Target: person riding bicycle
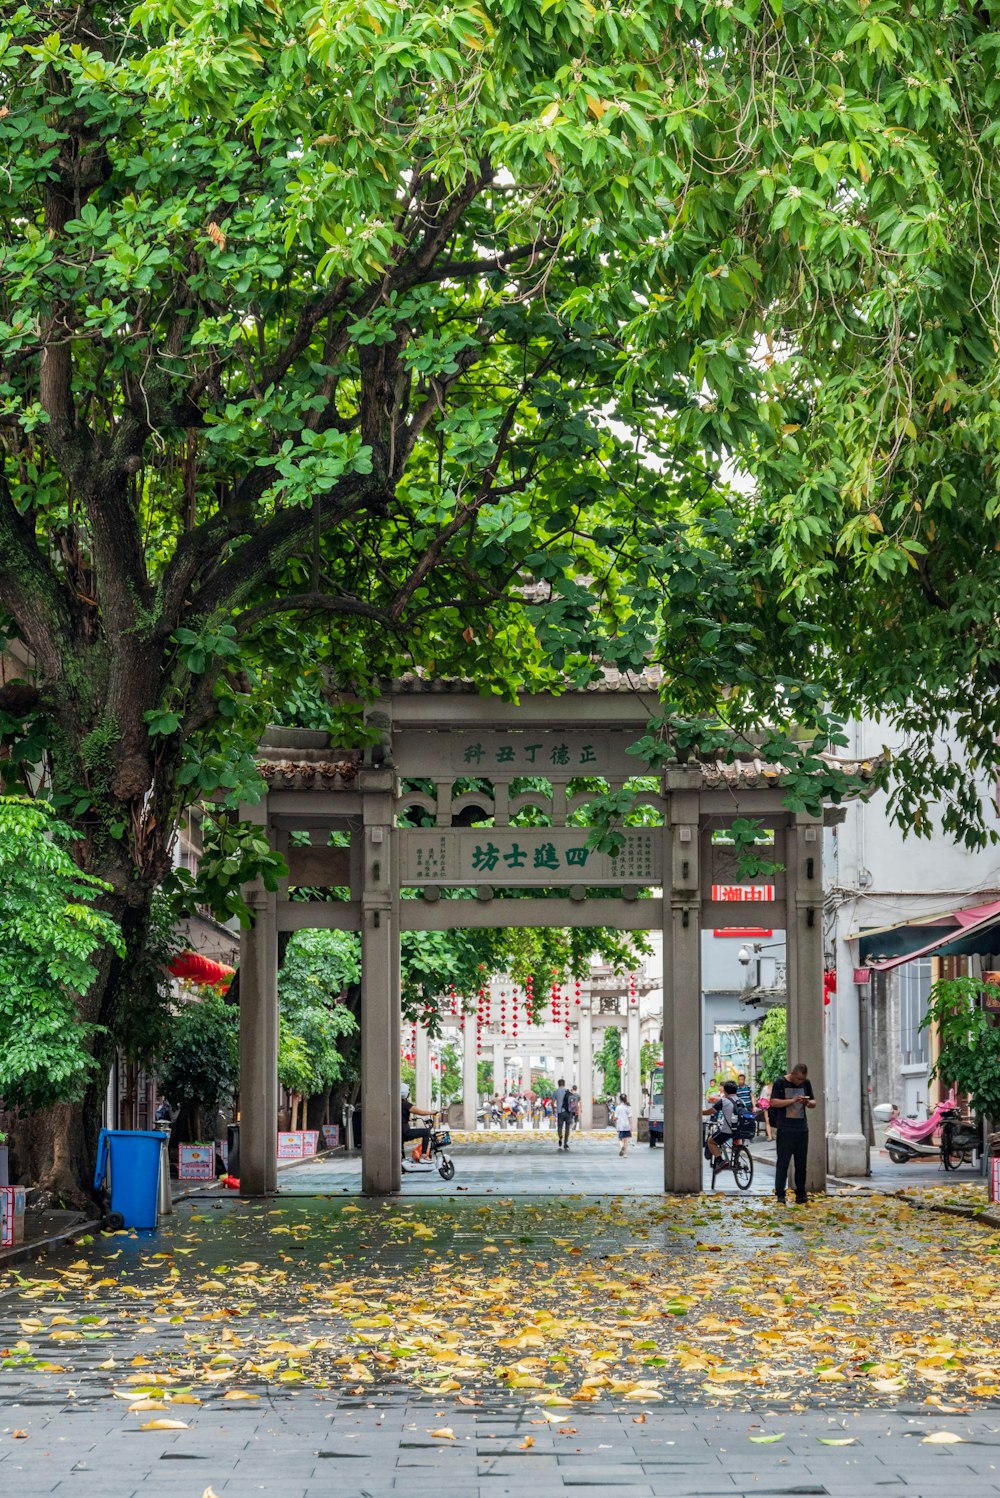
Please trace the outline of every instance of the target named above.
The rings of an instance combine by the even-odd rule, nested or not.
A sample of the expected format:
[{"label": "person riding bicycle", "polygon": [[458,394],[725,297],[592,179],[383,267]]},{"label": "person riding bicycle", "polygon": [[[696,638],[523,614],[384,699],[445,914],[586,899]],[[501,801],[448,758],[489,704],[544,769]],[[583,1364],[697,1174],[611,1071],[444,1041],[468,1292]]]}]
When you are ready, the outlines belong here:
[{"label": "person riding bicycle", "polygon": [[704,1116],[712,1115],[718,1120],[714,1130],[710,1130],[706,1142],[707,1150],[710,1158],[717,1158],[721,1155],[723,1145],[731,1141],[738,1132],[739,1113],[738,1087],[735,1081],[729,1080],[724,1083],[722,1096],[702,1112]]},{"label": "person riding bicycle", "polygon": [[430,1128],[415,1129],[410,1126],[411,1116],[428,1118],[434,1115],[427,1110],[417,1109],[410,1101],[410,1084],[402,1083],[401,1088],[402,1128],[402,1140],[404,1144],[413,1140],[420,1140],[419,1153],[413,1157],[419,1159],[430,1153],[431,1133]]}]

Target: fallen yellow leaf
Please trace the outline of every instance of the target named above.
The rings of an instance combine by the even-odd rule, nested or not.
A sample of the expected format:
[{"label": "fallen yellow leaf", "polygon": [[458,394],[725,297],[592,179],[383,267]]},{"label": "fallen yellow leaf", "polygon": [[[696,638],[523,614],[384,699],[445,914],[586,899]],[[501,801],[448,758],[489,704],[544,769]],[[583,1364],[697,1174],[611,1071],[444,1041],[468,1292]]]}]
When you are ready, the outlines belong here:
[{"label": "fallen yellow leaf", "polygon": [[140,1430],[149,1430],[153,1431],[164,1430],[180,1430],[189,1428],[185,1422],[171,1419],[153,1419],[140,1426]]},{"label": "fallen yellow leaf", "polygon": [[455,1434],[452,1428],[447,1426],[438,1429],[429,1431],[432,1436],[437,1439],[448,1440],[456,1440]]}]

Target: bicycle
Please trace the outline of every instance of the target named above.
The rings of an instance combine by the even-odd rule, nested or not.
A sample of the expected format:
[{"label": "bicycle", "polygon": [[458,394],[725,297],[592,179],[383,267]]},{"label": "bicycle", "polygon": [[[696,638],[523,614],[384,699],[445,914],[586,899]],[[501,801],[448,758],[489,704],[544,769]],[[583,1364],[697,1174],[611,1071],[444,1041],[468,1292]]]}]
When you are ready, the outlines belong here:
[{"label": "bicycle", "polygon": [[732,1171],[737,1187],[744,1191],[748,1190],[753,1181],[753,1160],[746,1143],[738,1138],[720,1142],[721,1155],[712,1157],[712,1189],[715,1190],[717,1173],[728,1169]]},{"label": "bicycle", "polygon": [[946,1170],[957,1170],[962,1164],[971,1163],[974,1151],[981,1148],[980,1132],[972,1120],[962,1118],[956,1108],[942,1125],[940,1139],[942,1164]]}]

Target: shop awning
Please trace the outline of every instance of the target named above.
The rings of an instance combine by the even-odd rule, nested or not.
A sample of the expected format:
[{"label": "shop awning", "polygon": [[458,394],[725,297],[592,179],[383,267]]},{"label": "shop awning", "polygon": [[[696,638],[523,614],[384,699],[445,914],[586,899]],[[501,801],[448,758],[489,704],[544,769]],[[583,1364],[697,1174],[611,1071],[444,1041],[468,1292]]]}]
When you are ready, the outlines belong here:
[{"label": "shop awning", "polygon": [[235,972],[234,968],[192,951],[177,954],[168,964],[168,970],[175,977],[203,984],[218,984],[231,978]]},{"label": "shop awning", "polygon": [[1000,950],[1000,899],[943,913],[938,913],[885,927],[857,932],[861,962],[875,971],[887,971],[922,956],[992,955]]}]

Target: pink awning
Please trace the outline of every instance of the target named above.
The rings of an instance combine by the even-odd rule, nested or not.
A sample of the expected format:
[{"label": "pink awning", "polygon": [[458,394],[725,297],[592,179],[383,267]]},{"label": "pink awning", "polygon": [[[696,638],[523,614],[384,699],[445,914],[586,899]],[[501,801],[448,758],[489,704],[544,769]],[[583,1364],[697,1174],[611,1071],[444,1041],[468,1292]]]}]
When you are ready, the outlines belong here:
[{"label": "pink awning", "polygon": [[976,906],[965,907],[933,919],[937,927],[948,926],[952,929],[923,946],[903,954],[885,958],[868,964],[873,971],[889,971],[915,959],[932,954],[958,940],[964,941],[980,932],[984,932],[1000,923],[1000,900]]}]

